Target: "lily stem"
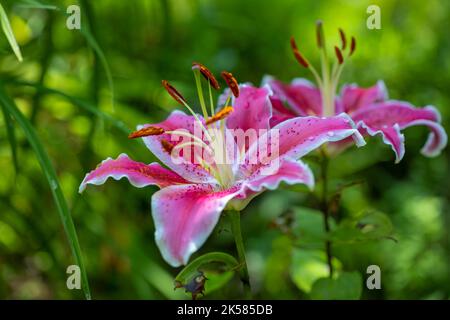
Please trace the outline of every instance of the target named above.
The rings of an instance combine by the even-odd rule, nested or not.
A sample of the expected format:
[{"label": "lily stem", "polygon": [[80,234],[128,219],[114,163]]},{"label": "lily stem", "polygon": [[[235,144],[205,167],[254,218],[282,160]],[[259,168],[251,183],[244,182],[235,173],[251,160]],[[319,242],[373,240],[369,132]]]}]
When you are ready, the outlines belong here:
[{"label": "lily stem", "polygon": [[[330,215],[328,201],[328,169],[329,159],[327,155],[325,150],[322,149],[321,174],[322,181],[323,185],[322,192],[322,208],[324,220],[324,225],[327,237],[330,231]],[[325,245],[327,260],[329,271],[329,276],[331,279],[333,275],[332,254],[332,248],[330,240],[326,240]]]},{"label": "lily stem", "polygon": [[246,261],[244,245],[241,231],[240,212],[235,210],[231,210],[228,212],[230,219],[232,232],[234,236],[238,257],[238,259],[240,266],[240,278],[243,284],[244,293],[247,298],[251,298],[251,287],[250,285],[248,269]]}]

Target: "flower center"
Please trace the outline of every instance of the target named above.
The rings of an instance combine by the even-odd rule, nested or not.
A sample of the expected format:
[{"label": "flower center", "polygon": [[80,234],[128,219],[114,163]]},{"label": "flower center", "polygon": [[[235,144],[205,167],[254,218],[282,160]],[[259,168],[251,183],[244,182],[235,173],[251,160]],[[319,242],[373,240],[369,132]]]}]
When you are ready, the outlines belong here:
[{"label": "flower center", "polygon": [[[356,42],[354,37],[351,38],[350,46],[347,46],[347,42],[345,34],[343,30],[339,28],[339,33],[341,41],[341,47],[334,46],[334,50],[336,59],[332,66],[328,59],[322,22],[319,20],[316,24],[316,31],[317,45],[320,51],[321,69],[321,76],[314,67],[300,52],[293,37],[291,37],[290,43],[295,57],[299,64],[311,71],[316,81],[321,93],[323,116],[331,116],[335,114],[335,96],[340,77],[346,61],[346,58],[350,58],[354,52],[356,47]],[[344,59],[344,53],[348,50],[347,56]]]},{"label": "flower center", "polygon": [[[165,79],[161,82],[167,91],[176,101],[184,106],[194,118],[194,126],[201,129],[201,135],[195,135],[185,130],[178,130],[166,131],[158,127],[147,127],[130,134],[129,138],[134,138],[152,135],[172,134],[189,138],[188,142],[179,143],[175,146],[166,140],[161,140],[162,148],[173,155],[178,154],[181,149],[195,152],[193,156],[195,163],[197,163],[215,177],[222,189],[226,189],[230,187],[234,184],[235,180],[233,168],[233,159],[228,159],[228,150],[227,145],[232,141],[228,141],[227,133],[225,123],[225,119],[229,114],[233,112],[233,108],[229,105],[232,93],[235,97],[239,97],[239,89],[237,81],[229,72],[223,71],[222,76],[231,90],[221,110],[216,112],[212,93],[212,89],[218,90],[220,87],[218,82],[214,76],[204,65],[194,62],[192,68],[194,75],[199,100],[204,120],[203,122],[189,105],[184,97],[171,85]],[[208,84],[209,106],[209,113],[202,86],[202,76],[205,78]]]}]

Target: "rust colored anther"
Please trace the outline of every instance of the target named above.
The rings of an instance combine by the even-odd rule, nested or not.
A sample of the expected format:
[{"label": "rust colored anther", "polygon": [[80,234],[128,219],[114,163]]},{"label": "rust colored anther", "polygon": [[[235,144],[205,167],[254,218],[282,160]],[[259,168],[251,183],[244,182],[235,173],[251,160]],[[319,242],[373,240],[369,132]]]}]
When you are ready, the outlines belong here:
[{"label": "rust colored anther", "polygon": [[222,71],[221,74],[222,77],[226,82],[233,94],[236,98],[239,96],[239,86],[237,81],[231,73],[226,71]]},{"label": "rust colored anther", "polygon": [[219,90],[220,88],[220,86],[218,82],[212,73],[207,67],[202,64],[197,62],[193,62],[192,65],[192,69],[195,70],[199,70],[204,77],[208,80],[210,84],[215,90]]},{"label": "rust colored anther", "polygon": [[162,84],[163,86],[170,95],[179,103],[183,105],[187,103],[183,96],[167,81],[166,80],[162,80]]},{"label": "rust colored anther", "polygon": [[216,122],[221,120],[225,118],[231,113],[233,112],[233,107],[229,106],[226,106],[210,118],[205,121],[206,125],[209,125]]},{"label": "rust colored anther", "polygon": [[344,60],[341,50],[336,46],[335,47],[335,53],[338,60],[338,63],[341,64],[345,61]]},{"label": "rust colored anther", "polygon": [[133,132],[127,137],[130,139],[131,139],[148,136],[159,135],[160,135],[164,133],[164,129],[159,127],[149,126],[150,127],[143,128],[139,130]]},{"label": "rust colored anther", "polygon": [[296,59],[303,67],[308,68],[309,66],[308,62],[306,60],[301,54],[299,51],[295,41],[294,37],[291,37],[290,40],[290,44],[293,52]]},{"label": "rust colored anther", "polygon": [[347,41],[346,38],[344,31],[340,28],[338,28],[341,40],[341,50],[345,50],[346,48]]},{"label": "rust colored anther", "polygon": [[162,139],[161,142],[162,147],[164,150],[165,151],[170,154],[172,151],[174,147],[174,145],[168,141],[164,139]]},{"label": "rust colored anther", "polygon": [[356,48],[356,40],[353,36],[351,39],[351,42],[349,55],[350,56],[353,54]]},{"label": "rust colored anther", "polygon": [[320,48],[324,47],[324,39],[323,28],[323,24],[321,20],[318,20],[316,23],[316,34],[317,46]]}]

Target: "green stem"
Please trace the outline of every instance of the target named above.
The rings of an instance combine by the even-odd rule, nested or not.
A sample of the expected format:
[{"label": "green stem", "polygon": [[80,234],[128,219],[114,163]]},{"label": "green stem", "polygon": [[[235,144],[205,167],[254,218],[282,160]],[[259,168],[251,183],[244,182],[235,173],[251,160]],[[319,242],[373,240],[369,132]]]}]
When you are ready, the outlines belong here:
[{"label": "green stem", "polygon": [[246,261],[245,252],[241,230],[240,215],[241,214],[239,211],[231,210],[227,212],[230,218],[232,232],[234,236],[240,267],[240,277],[243,284],[245,294],[247,298],[251,297],[251,287],[250,285],[248,269]]},{"label": "green stem", "polygon": [[[325,150],[322,149],[321,175],[323,185],[322,192],[322,208],[324,220],[324,225],[327,235],[330,231],[330,216],[328,202],[328,168],[329,160]],[[326,250],[327,262],[329,269],[329,277],[332,278],[333,274],[332,256],[332,252],[331,241],[327,240],[325,243]]]}]

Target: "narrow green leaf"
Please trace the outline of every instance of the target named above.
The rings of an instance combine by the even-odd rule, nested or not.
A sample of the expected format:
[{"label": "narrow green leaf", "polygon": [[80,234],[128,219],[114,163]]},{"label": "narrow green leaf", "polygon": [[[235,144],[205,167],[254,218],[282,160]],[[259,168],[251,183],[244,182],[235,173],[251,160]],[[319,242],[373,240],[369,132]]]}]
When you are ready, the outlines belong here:
[{"label": "narrow green leaf", "polygon": [[94,52],[100,60],[101,63],[105,71],[106,76],[108,84],[111,94],[111,104],[114,110],[114,95],[115,97],[114,89],[114,85],[111,71],[109,65],[105,56],[100,46],[87,27],[82,26],[81,30],[80,30],[82,35],[84,36],[88,44],[93,50]]},{"label": "narrow green leaf", "polygon": [[0,85],[0,102],[11,116],[15,119],[24,132],[37,157],[39,163],[50,186],[53,197],[58,210],[63,227],[69,242],[70,247],[76,263],[79,267],[81,271],[82,283],[82,289],[87,300],[91,298],[86,270],[84,264],[78,239],[75,227],[66,202],[65,198],[63,194],[54,168],[49,157],[29,120],[22,114],[13,101],[6,93],[2,85]]},{"label": "narrow green leaf", "polygon": [[199,268],[207,264],[218,262],[219,263],[223,263],[227,267],[228,271],[232,270],[238,266],[238,261],[232,256],[228,254],[220,252],[211,252],[213,253],[208,253],[197,258],[191,262],[180,271],[174,280],[182,283],[186,283],[188,281],[198,273]]},{"label": "narrow green leaf", "polygon": [[7,135],[9,142],[10,145],[13,162],[16,174],[19,172],[18,160],[17,153],[17,145],[15,131],[14,127],[13,120],[7,111],[3,104],[1,106],[7,131]]},{"label": "narrow green leaf", "polygon": [[9,43],[13,50],[13,51],[20,62],[23,60],[21,52],[14,35],[8,18],[6,13],[2,5],[0,3],[0,21],[2,29]]},{"label": "narrow green leaf", "polygon": [[74,105],[79,107],[89,112],[110,123],[115,127],[125,133],[129,135],[130,129],[121,121],[116,119],[110,115],[103,112],[96,107],[92,104],[88,102],[69,95],[61,91],[51,88],[32,82],[22,81],[20,80],[8,79],[9,82],[17,85],[21,85],[33,87],[46,93],[49,94],[59,95]]},{"label": "narrow green leaf", "polygon": [[24,8],[36,9],[53,10],[60,10],[57,6],[53,5],[46,4],[42,2],[34,0],[21,0],[21,4],[20,2],[18,6]]}]

